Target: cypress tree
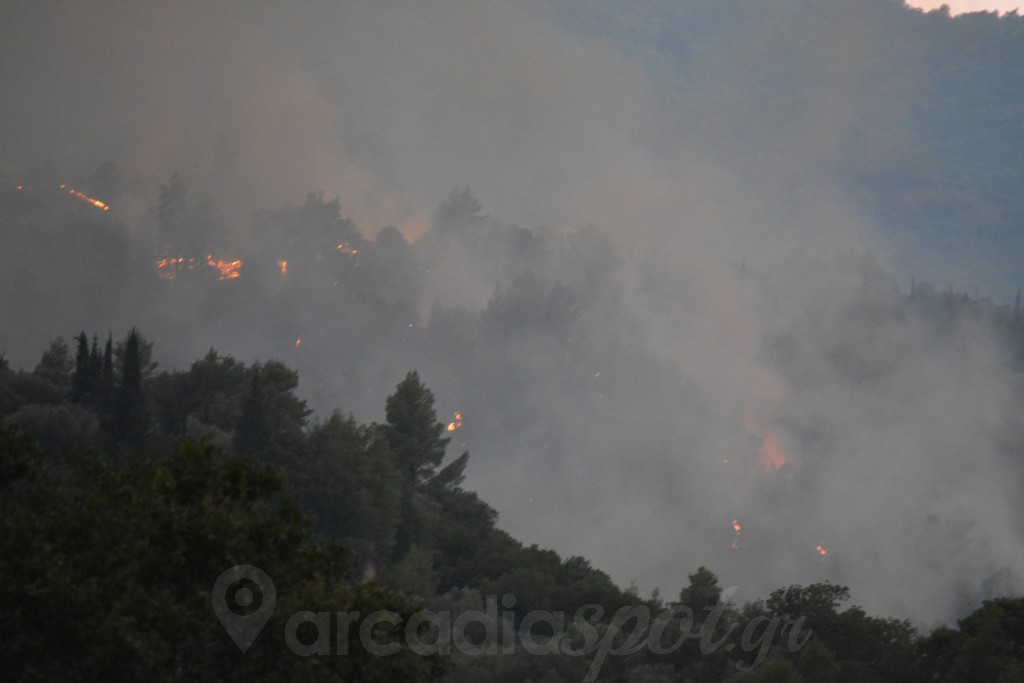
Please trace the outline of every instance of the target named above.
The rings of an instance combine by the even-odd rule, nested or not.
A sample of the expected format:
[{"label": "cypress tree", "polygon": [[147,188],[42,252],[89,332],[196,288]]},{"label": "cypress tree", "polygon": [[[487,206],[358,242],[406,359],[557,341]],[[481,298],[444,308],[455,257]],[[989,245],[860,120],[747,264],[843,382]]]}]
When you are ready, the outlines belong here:
[{"label": "cypress tree", "polygon": [[133,326],[126,341],[120,385],[118,389],[116,409],[116,434],[125,445],[134,448],[138,448],[144,445],[146,429],[146,417],[142,381],[140,354],[140,341],[138,332]]},{"label": "cypress tree", "polygon": [[108,333],[108,338],[104,350],[98,387],[99,407],[103,420],[109,423],[113,417],[116,409],[116,391],[113,364],[113,352],[112,335]]},{"label": "cypress tree", "polygon": [[108,339],[106,343],[103,357],[102,372],[102,376],[103,380],[113,383],[113,355],[112,334],[108,334]]},{"label": "cypress tree", "polygon": [[94,334],[89,355],[89,371],[88,375],[90,400],[95,401],[99,398],[102,369],[102,356],[99,349],[97,334]]},{"label": "cypress tree", "polygon": [[72,381],[72,391],[71,400],[78,403],[86,403],[89,398],[89,379],[90,367],[88,338],[83,330],[75,339],[76,343],[76,352],[75,369]]}]

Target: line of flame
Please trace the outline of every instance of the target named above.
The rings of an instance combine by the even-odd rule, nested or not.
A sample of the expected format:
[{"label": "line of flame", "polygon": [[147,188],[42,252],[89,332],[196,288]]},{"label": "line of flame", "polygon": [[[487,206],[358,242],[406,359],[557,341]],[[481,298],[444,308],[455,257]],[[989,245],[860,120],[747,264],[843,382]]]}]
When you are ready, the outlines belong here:
[{"label": "line of flame", "polygon": [[91,197],[77,190],[69,188],[66,188],[66,185],[61,185],[61,189],[66,189],[68,193],[85,201],[104,211],[109,211],[110,207],[105,203],[97,199]]}]

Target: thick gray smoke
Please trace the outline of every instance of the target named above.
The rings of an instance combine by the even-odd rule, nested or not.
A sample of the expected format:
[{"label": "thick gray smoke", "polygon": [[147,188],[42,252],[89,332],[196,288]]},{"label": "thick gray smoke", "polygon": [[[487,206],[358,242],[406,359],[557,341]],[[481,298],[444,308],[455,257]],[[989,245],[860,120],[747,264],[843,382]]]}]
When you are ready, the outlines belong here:
[{"label": "thick gray smoke", "polygon": [[[42,227],[25,218],[0,225],[4,242],[0,346],[15,365],[31,366],[52,337],[140,325],[164,367],[182,367],[212,347],[243,359],[277,357],[301,371],[303,393],[323,416],[336,406],[365,420],[382,418],[384,398],[408,368],[418,367],[444,414],[461,410],[466,422],[454,441],[472,452],[467,483],[499,510],[500,524],[522,540],[589,558],[619,581],[673,595],[700,563],[751,598],[784,584],[828,579],[849,585],[856,601],[873,613],[931,621],[949,619],[988,595],[1021,590],[1024,554],[1019,377],[1008,371],[996,342],[981,321],[959,320],[939,332],[931,319],[908,305],[890,271],[904,256],[873,222],[870,210],[835,181],[851,130],[862,136],[864,154],[899,156],[909,119],[898,80],[859,99],[882,65],[904,59],[874,26],[871,7],[903,12],[894,2],[850,3],[844,23],[823,25],[751,13],[748,41],[713,55],[718,82],[708,82],[708,60],[684,75],[628,44],[576,30],[579,18],[536,3],[466,0],[278,4],[24,3],[0,9],[0,171],[6,184],[25,178],[101,185],[100,161],[115,161],[120,175],[108,187],[115,229],[100,240],[61,233],[59,210]],[[308,191],[334,198],[380,257],[359,266],[389,273],[369,295],[389,299],[387,313],[374,313],[342,285],[292,271],[289,284],[249,280],[252,290],[157,280],[151,271],[160,251],[155,204],[174,171],[188,187],[188,200],[221,253],[282,257],[294,235],[259,236],[253,213],[302,203]],[[747,109],[750,65],[782,62],[805,77],[798,97],[768,98],[773,108]],[[483,208],[452,216],[434,210],[453,188],[470,185]],[[96,281],[113,263],[139,288]],[[390,252],[371,239],[390,224],[416,243],[408,247],[389,230]],[[54,238],[79,246],[43,267]],[[504,237],[475,242],[465,229]],[[540,300],[552,320],[531,315]]]}]

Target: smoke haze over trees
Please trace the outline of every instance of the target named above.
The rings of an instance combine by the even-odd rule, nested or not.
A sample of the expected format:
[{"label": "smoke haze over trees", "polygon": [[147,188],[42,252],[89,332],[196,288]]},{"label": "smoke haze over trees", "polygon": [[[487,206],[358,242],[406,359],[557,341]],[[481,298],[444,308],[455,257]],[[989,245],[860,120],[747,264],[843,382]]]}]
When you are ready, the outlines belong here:
[{"label": "smoke haze over trees", "polygon": [[[376,501],[348,510],[311,485],[304,491],[338,527],[374,529],[355,546],[365,557],[408,557],[407,577],[432,569],[412,539],[440,510],[477,508],[459,496],[439,499],[413,489],[446,472],[439,453],[473,453],[451,477],[492,505],[502,528],[521,541],[588,558],[617,584],[676,591],[701,564],[751,599],[785,585],[828,581],[846,586],[865,610],[931,627],[966,615],[989,599],[1024,592],[1024,384],[1024,318],[1017,293],[1024,280],[1024,18],[923,13],[893,1],[800,1],[476,2],[312,3],[301,10],[265,3],[224,3],[200,9],[173,4],[6,5],[0,13],[0,343],[11,370],[35,368],[3,403],[5,418],[64,448],[76,433],[115,451],[140,444],[145,420],[174,437],[204,435],[223,447],[297,454],[306,442],[346,463],[344,485]],[[399,458],[392,469],[359,459],[362,452],[403,451],[397,416],[416,410],[387,401],[412,368],[409,404],[429,386],[439,424],[461,423],[426,461]],[[436,580],[451,589],[480,568],[456,566]],[[393,426],[385,438],[364,428],[370,421]],[[114,344],[134,325],[146,336]],[[68,190],[110,205],[106,212]]]},{"label": "smoke haze over trees", "polygon": [[[620,680],[623,675],[659,680],[925,681],[1006,680],[1019,672],[1021,598],[989,599],[953,627],[921,632],[906,620],[871,616],[850,602],[850,590],[827,581],[781,588],[738,607],[712,571],[702,566],[688,575],[676,599],[641,599],[635,586],[623,591],[585,558],[520,544],[496,526],[496,512],[463,484],[469,453],[447,459],[445,433],[459,430],[460,418],[446,427],[434,412],[432,391],[411,371],[386,400],[387,423],[359,424],[335,411],[326,421],[310,420],[304,401],[295,396],[296,374],[277,362],[247,365],[213,350],[185,371],[153,373],[134,398],[138,424],[110,421],[103,386],[123,395],[137,383],[146,344],[135,328],[124,339],[122,369],[115,382],[105,382],[110,364],[86,344],[73,365],[66,344],[54,342],[34,371],[16,372],[0,364],[0,526],[0,636],[0,658],[10,679],[168,678],[170,672],[215,680],[523,680]],[[338,630],[332,657],[326,622],[307,621],[306,636],[291,625],[300,608],[330,608],[349,615],[387,609],[396,619],[386,636],[401,641],[402,622],[412,623],[427,605],[452,619],[476,618],[502,594],[502,630],[517,627],[536,647],[518,649],[503,635],[501,653],[463,647],[430,652],[401,647],[389,656],[370,656],[363,629]],[[253,561],[273,574],[275,586],[259,583],[260,599],[272,601],[264,636],[237,653],[214,624],[205,588],[224,566]],[[585,659],[588,639],[616,634],[655,639],[649,647],[619,647]],[[584,630],[575,622],[564,632],[537,614],[571,614],[594,609]]]}]

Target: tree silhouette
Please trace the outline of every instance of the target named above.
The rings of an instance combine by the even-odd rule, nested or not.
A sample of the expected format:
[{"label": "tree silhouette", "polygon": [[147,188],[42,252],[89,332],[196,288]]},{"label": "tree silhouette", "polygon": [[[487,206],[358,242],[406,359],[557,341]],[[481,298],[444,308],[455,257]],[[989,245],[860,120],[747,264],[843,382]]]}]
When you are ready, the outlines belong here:
[{"label": "tree silhouette", "polygon": [[71,400],[77,403],[86,403],[91,399],[93,380],[91,373],[88,338],[83,330],[75,339],[76,343],[76,351],[75,368],[72,383],[72,389]]},{"label": "tree silhouette", "polygon": [[250,455],[265,454],[268,448],[272,434],[267,412],[267,404],[260,378],[260,368],[257,364],[254,368],[249,392],[243,402],[239,419],[235,430],[234,443],[236,453]]},{"label": "tree silhouette", "polygon": [[446,427],[437,420],[432,392],[422,384],[417,371],[411,371],[397,387],[395,393],[388,397],[386,404],[387,437],[398,468],[406,482],[414,486],[424,482],[432,476],[443,459],[449,439],[442,436]]},{"label": "tree silhouette", "polygon": [[115,436],[127,447],[137,449],[144,445],[147,426],[147,421],[142,383],[142,373],[140,351],[140,335],[134,326],[130,331],[125,343],[121,381],[118,391],[115,416]]}]

